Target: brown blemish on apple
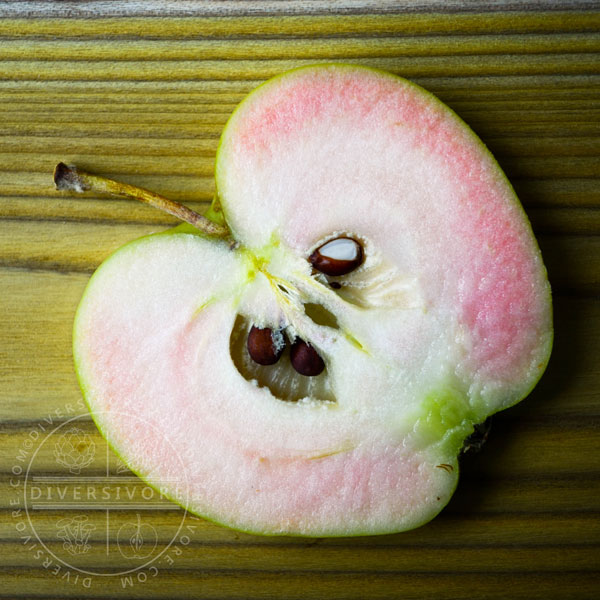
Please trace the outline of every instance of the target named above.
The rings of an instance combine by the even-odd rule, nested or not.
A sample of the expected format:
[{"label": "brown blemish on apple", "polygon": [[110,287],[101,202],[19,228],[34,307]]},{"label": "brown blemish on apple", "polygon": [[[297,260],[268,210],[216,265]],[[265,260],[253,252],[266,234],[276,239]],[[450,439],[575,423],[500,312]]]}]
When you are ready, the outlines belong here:
[{"label": "brown blemish on apple", "polygon": [[439,468],[444,470],[449,473],[451,473],[453,470],[453,466],[449,464],[443,463],[435,466],[437,467],[435,468]]}]

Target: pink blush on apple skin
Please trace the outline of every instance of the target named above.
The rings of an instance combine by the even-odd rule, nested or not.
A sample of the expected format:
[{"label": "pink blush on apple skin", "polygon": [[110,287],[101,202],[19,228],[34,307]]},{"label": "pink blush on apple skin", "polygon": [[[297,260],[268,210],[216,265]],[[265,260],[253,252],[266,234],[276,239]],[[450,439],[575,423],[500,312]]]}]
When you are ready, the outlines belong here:
[{"label": "pink blush on apple skin", "polygon": [[[160,341],[154,350],[165,360],[165,368],[149,371],[134,368],[141,351],[151,343],[152,335],[144,325],[147,315],[129,315],[123,320],[111,308],[98,306],[91,309],[93,326],[87,334],[90,341],[88,360],[95,366],[90,386],[103,392],[94,408],[101,426],[104,412],[110,410],[110,428],[112,441],[120,455],[149,482],[160,481],[167,495],[189,501],[191,509],[234,527],[254,522],[259,529],[264,523],[271,523],[275,532],[292,529],[308,531],[341,530],[363,524],[366,532],[377,533],[384,530],[392,514],[397,521],[429,520],[445,503],[449,493],[447,476],[429,462],[426,455],[388,441],[366,443],[358,448],[341,447],[328,452],[282,451],[270,437],[270,430],[265,430],[262,440],[253,436],[253,441],[231,434],[236,431],[228,426],[228,419],[239,412],[226,398],[219,402],[219,382],[208,377],[194,383],[194,372],[203,370],[194,357],[205,331],[202,321],[211,322],[209,312]],[[243,520],[236,521],[240,506],[234,489],[245,497]],[[249,413],[245,418],[248,427],[259,428]],[[436,493],[442,500],[432,505],[426,500]],[[169,397],[169,412],[165,414],[162,402]],[[174,468],[177,480],[172,482]]]},{"label": "pink blush on apple skin", "polygon": [[[470,356],[467,360],[472,372],[501,381],[515,379],[524,356],[536,350],[541,333],[548,330],[551,316],[544,309],[548,290],[539,272],[539,252],[509,184],[499,171],[492,156],[483,151],[482,144],[459,119],[449,118],[447,109],[431,96],[424,102],[423,93],[410,84],[373,71],[367,74],[333,68],[306,76],[301,69],[264,102],[256,101],[245,113],[235,137],[238,153],[269,162],[271,153],[280,156],[282,140],[309,129],[312,136],[343,118],[342,127],[350,120],[357,130],[378,131],[379,138],[411,147],[406,150],[424,149],[444,165],[448,176],[446,183],[448,205],[436,207],[437,214],[417,217],[418,207],[399,206],[398,210],[415,211],[415,230],[425,228],[430,219],[430,230],[440,230],[436,237],[447,239],[445,251],[436,257],[437,274],[431,269],[433,282],[448,273],[460,274],[445,302],[457,306],[457,320],[471,332]],[[322,215],[319,202],[306,200],[285,215],[298,235],[293,241],[301,243],[308,227],[300,227],[308,214],[316,214],[321,222],[326,222],[330,215]],[[327,177],[315,169],[313,178],[324,177],[320,187],[312,180],[308,197],[316,199],[328,185]],[[422,239],[432,238],[432,233],[422,231]],[[366,217],[363,229],[369,229],[370,221]],[[354,159],[360,164],[360,155]],[[342,214],[336,220],[343,222]]]},{"label": "pink blush on apple skin", "polygon": [[469,186],[466,200],[454,206],[454,235],[465,240],[464,248],[470,249],[463,259],[470,269],[461,269],[460,265],[449,264],[447,269],[462,273],[459,283],[458,302],[461,307],[461,320],[472,332],[473,344],[470,360],[475,370],[481,370],[482,375],[500,380],[514,378],[523,359],[538,347],[540,337],[549,328],[550,316],[546,310],[548,289],[542,277],[544,270],[540,269],[539,250],[524,219],[518,218],[523,211],[517,204],[499,201],[512,193],[507,182],[494,176],[475,155],[475,149],[460,138],[465,135],[451,126],[439,133],[435,148],[452,158],[452,164],[457,180]]},{"label": "pink blush on apple skin", "polygon": [[[210,468],[206,473],[194,472],[194,465],[189,465],[193,481],[197,482],[192,491],[192,496],[200,499],[210,493],[211,505],[220,507],[224,514],[229,514],[235,528],[238,508],[233,490],[237,490],[244,499],[245,520],[256,523],[257,528],[263,522],[271,522],[274,533],[290,530],[310,531],[337,531],[350,530],[362,523],[364,533],[377,533],[385,530],[385,525],[392,517],[398,522],[430,519],[445,503],[449,495],[448,477],[454,478],[456,474],[443,473],[422,456],[403,448],[390,446],[384,449],[375,446],[318,458],[308,458],[301,456],[282,458],[262,457],[254,453],[245,453],[241,462],[231,461],[229,465],[223,465],[218,481],[211,477]],[[432,494],[439,494],[439,504],[429,502]],[[199,504],[194,509],[206,513],[206,507]],[[222,449],[230,455],[232,448]]]},{"label": "pink blush on apple skin", "polygon": [[248,109],[243,127],[238,134],[242,151],[251,153],[269,148],[273,139],[279,139],[287,134],[296,133],[301,126],[315,118],[322,118],[332,109],[352,110],[359,119],[369,111],[368,103],[361,100],[364,86],[363,82],[349,78],[335,78],[323,77],[323,74],[315,74],[307,81],[303,78],[289,83],[275,102],[256,105]]}]

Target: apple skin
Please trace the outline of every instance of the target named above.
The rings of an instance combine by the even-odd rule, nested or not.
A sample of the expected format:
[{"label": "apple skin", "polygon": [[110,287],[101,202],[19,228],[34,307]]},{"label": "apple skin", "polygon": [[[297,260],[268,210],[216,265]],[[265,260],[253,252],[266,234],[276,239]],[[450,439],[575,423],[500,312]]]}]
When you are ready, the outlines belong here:
[{"label": "apple skin", "polygon": [[[452,380],[441,379],[434,390],[429,390],[403,418],[418,438],[417,443],[412,437],[408,452],[419,457],[419,465],[429,465],[431,473],[427,476],[435,479],[435,485],[426,479],[438,501],[430,501],[424,509],[418,508],[406,519],[398,518],[391,510],[387,521],[382,515],[375,523],[349,518],[346,524],[342,514],[329,526],[321,514],[313,525],[308,517],[287,520],[280,515],[269,522],[270,513],[253,519],[230,511],[228,515],[202,500],[172,498],[189,510],[207,519],[248,533],[272,535],[329,536],[370,535],[400,531],[420,526],[434,517],[450,499],[458,481],[458,465],[456,457],[464,439],[472,430],[473,424],[484,420],[488,415],[518,402],[533,388],[547,365],[552,343],[551,308],[550,291],[541,262],[536,263],[538,294],[536,298],[543,314],[534,330],[543,334],[543,338],[537,347],[536,368],[523,377],[523,370],[508,375],[504,372],[494,385],[514,386],[503,396],[493,390],[489,401],[465,407],[461,394],[455,388]],[[134,272],[144,263],[149,264],[152,270],[164,269],[166,274],[160,282],[158,294],[169,295],[173,280],[180,276],[178,268],[169,269],[155,251],[161,246],[166,256],[173,243],[182,247],[169,258],[172,264],[177,262],[177,257],[197,252],[200,264],[186,270],[184,278],[188,286],[204,277],[203,270],[230,269],[236,283],[218,292],[224,297],[239,297],[239,281],[245,285],[251,283],[253,266],[248,264],[248,255],[223,248],[207,267],[205,254],[215,243],[197,235],[186,225],[172,231],[137,240],[120,249],[101,266],[90,282],[77,314],[74,330],[74,350],[77,372],[82,390],[96,424],[115,451],[130,468],[150,485],[159,488],[161,476],[167,477],[166,472],[154,468],[157,463],[164,468],[159,454],[151,454],[148,446],[156,439],[135,440],[136,432],[127,431],[127,422],[106,420],[105,410],[118,410],[118,386],[110,389],[108,404],[102,397],[107,391],[97,384],[103,376],[93,372],[94,352],[87,347],[91,328],[101,314],[102,302],[95,304],[106,293],[102,289],[123,267],[124,259],[128,270]],[[412,84],[388,74],[356,67],[336,65],[316,68],[306,67],[274,78],[253,92],[235,112],[225,129],[217,156],[217,182],[222,213],[232,228],[234,235],[252,253],[261,252],[275,265],[280,246],[298,251],[298,240],[266,241],[259,226],[256,231],[237,219],[237,192],[228,181],[229,174],[224,168],[231,145],[230,136],[236,133],[237,121],[245,108],[261,101],[262,94],[269,92],[278,81],[290,81],[295,77],[327,69],[356,73],[371,72],[380,77],[397,80],[436,106],[444,106],[430,95]],[[502,200],[510,204],[514,221],[519,223],[533,256],[540,256],[524,211],[499,168],[495,167],[496,182],[510,192]],[[486,164],[496,163],[483,145],[447,107],[443,107],[444,115],[449,121],[455,121],[472,146],[476,146]],[[340,460],[340,455],[353,453],[341,444],[334,452],[317,450],[309,458],[313,463]],[[195,333],[194,341],[200,345],[211,334],[223,335],[232,327],[234,310],[222,326],[205,334]],[[189,452],[190,429],[181,429],[182,435],[168,443]],[[264,402],[265,393],[257,394],[255,390],[247,390],[249,402],[236,407],[236,412],[254,402]],[[164,434],[156,415],[157,403],[148,403],[148,417],[154,427]],[[329,296],[321,296],[322,303],[334,311],[341,306]],[[277,416],[271,422],[275,422],[289,412],[289,406],[272,407]],[[409,459],[398,450],[399,454],[390,456],[390,465]],[[375,453],[389,443],[389,438],[384,436],[383,445],[377,446],[378,440],[370,440]],[[182,422],[169,413],[166,420],[175,427],[183,427]],[[196,311],[211,302],[212,298],[197,298]],[[377,465],[367,451],[356,460],[365,459],[367,465]],[[302,479],[290,482],[289,494],[299,489]],[[264,498],[253,505],[253,511],[261,512],[261,502],[267,504],[270,499]],[[125,404],[125,410],[143,410],[143,403],[137,405]],[[192,485],[187,491],[192,495],[206,492]],[[313,231],[306,234],[315,242],[322,239]],[[232,389],[243,390],[246,382],[238,381]],[[201,420],[199,412],[186,413],[186,421],[192,416]],[[150,314],[156,318],[162,313],[153,306]],[[239,451],[247,451],[250,446],[240,442]],[[318,475],[318,469],[310,467],[306,473]],[[151,257],[144,256],[150,245],[158,247],[150,251]],[[101,367],[111,369],[116,366],[108,361]],[[234,426],[233,430],[241,437],[243,429]],[[302,249],[305,257],[311,248],[305,245]],[[114,372],[121,376],[126,376],[119,367]],[[127,367],[137,355],[132,352]],[[117,331],[119,323],[108,324]],[[234,473],[230,478],[232,484],[237,480]],[[353,318],[350,310],[343,318]],[[219,382],[211,380],[214,390]],[[127,390],[135,394],[134,388],[130,385]],[[221,343],[217,352],[224,353]],[[119,340],[115,336],[112,341],[118,345]],[[199,396],[204,399],[210,395],[204,393]],[[211,421],[210,425],[218,426],[217,421]],[[328,364],[329,369],[334,370],[335,365]],[[222,405],[215,401],[213,408]],[[142,385],[151,385],[144,379]],[[130,298],[126,290],[123,297]],[[256,319],[265,318],[258,313]],[[166,351],[164,345],[157,350]],[[317,422],[308,420],[315,427]],[[320,340],[325,346],[328,340]],[[390,416],[382,409],[382,415]]]}]

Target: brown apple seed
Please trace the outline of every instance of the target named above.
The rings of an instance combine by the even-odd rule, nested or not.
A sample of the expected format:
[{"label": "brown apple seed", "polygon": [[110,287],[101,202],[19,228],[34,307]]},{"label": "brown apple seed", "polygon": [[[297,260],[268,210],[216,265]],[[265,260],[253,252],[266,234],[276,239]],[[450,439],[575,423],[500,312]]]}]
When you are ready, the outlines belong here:
[{"label": "brown apple seed", "polygon": [[297,338],[291,348],[291,361],[292,365],[297,372],[305,376],[314,376],[318,375],[324,370],[325,366],[324,362],[317,352],[312,346],[301,339]]},{"label": "brown apple seed", "polygon": [[342,236],[330,240],[319,247],[312,253],[308,259],[315,269],[329,276],[339,276],[347,274],[359,267],[363,263],[364,255],[361,244],[353,238]]},{"label": "brown apple seed", "polygon": [[274,331],[269,328],[260,328],[253,326],[249,333],[247,341],[247,347],[249,354],[253,361],[261,365],[271,365],[276,363],[279,359],[285,347],[285,339],[283,335],[280,331]]}]

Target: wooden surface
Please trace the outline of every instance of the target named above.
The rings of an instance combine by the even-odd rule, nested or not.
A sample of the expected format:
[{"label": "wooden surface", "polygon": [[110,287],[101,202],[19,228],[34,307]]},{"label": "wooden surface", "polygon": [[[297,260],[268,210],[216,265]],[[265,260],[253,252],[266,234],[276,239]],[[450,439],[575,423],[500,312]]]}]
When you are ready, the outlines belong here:
[{"label": "wooden surface", "polygon": [[[600,340],[600,101],[600,17],[592,2],[421,2],[416,4],[285,2],[134,3],[129,10],[120,3],[6,3],[0,8],[0,113],[0,597],[207,598],[600,598],[599,370]],[[58,510],[29,509],[30,522],[25,519],[24,504],[33,502],[31,480],[57,486],[43,477],[65,475],[52,444],[67,428],[51,431],[78,414],[79,451],[94,449],[93,461],[78,476],[65,482],[68,498],[76,498],[75,486],[141,489],[142,484],[120,469],[82,408],[71,356],[71,328],[74,311],[89,275],[112,250],[138,236],[170,226],[173,221],[147,207],[123,200],[74,197],[54,192],[51,176],[56,161],[63,160],[155,190],[203,211],[213,191],[213,160],[220,131],[236,104],[261,81],[288,68],[325,60],[378,66],[410,78],[435,93],[471,125],[498,158],[522,200],[540,242],[554,292],[556,336],[554,355],[542,381],[526,402],[496,417],[488,443],[480,454],[464,461],[461,482],[453,500],[439,517],[419,530],[399,535],[352,539],[263,538],[237,533],[186,515],[181,539],[182,511],[166,506],[120,508],[113,497],[107,511],[92,504]],[[142,512],[146,547],[152,531],[159,549],[176,540],[160,561],[127,577],[114,575],[130,563],[118,547],[120,531],[129,532]],[[82,515],[92,529],[85,552],[69,554],[56,519]],[[24,467],[30,462],[29,489],[24,491]]]}]

